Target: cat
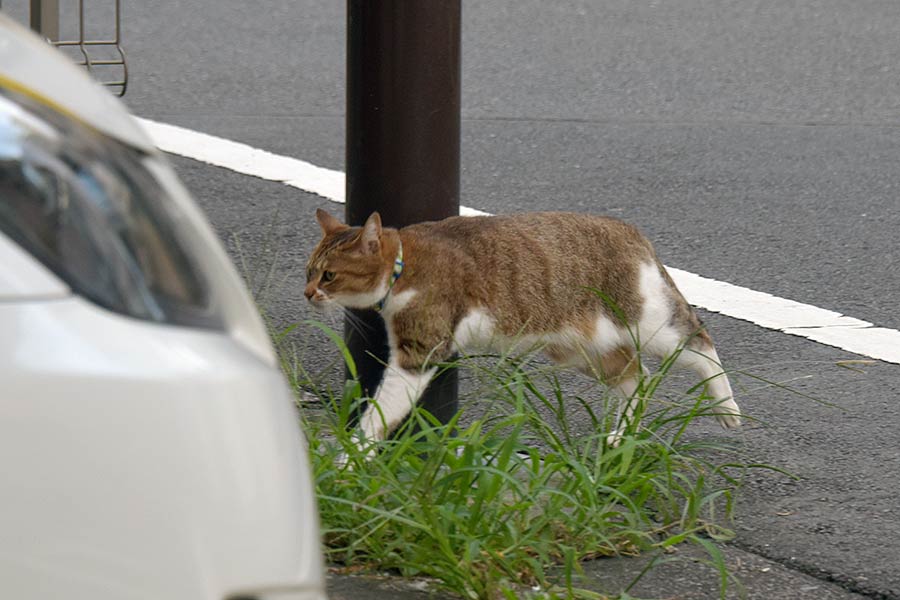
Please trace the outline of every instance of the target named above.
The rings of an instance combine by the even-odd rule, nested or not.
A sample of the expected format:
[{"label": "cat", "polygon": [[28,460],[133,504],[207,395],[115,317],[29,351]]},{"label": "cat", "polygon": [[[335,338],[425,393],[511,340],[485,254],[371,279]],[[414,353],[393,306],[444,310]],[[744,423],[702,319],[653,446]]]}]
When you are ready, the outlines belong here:
[{"label": "cat", "polygon": [[360,227],[348,226],[320,208],[315,215],[324,235],[308,260],[305,296],[314,306],[333,304],[352,309],[379,309],[386,326],[390,354],[383,380],[361,418],[361,442],[383,440],[411,411],[437,370],[436,364],[463,349],[500,350],[514,343],[540,344],[551,361],[597,375],[623,397],[625,407],[606,443],[617,446],[639,400],[634,398],[642,368],[636,349],[661,358],[676,354],[675,365],[692,369],[701,377],[715,402],[712,411],[725,429],[739,426],[741,414],[709,333],[675,285],[647,239],[635,227],[613,218],[561,212],[527,213],[498,216],[456,217],[396,229],[383,227],[377,211]]}]

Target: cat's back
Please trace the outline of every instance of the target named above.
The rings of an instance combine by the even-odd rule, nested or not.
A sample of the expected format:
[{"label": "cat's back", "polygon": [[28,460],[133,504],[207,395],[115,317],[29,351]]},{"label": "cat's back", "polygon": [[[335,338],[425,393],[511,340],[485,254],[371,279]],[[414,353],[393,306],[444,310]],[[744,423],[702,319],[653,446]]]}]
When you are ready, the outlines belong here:
[{"label": "cat's back", "polygon": [[576,323],[594,323],[598,311],[605,311],[604,302],[591,289],[600,290],[625,312],[626,319],[637,318],[640,309],[639,274],[642,265],[657,263],[652,246],[635,227],[614,218],[563,212],[542,212],[484,217],[453,217],[440,221],[412,225],[400,231],[411,274],[405,283],[421,291],[429,290],[449,302],[460,304],[457,314],[460,318],[473,309],[485,309],[503,335],[557,331]]},{"label": "cat's back", "polygon": [[657,263],[651,244],[634,227],[614,218],[562,212],[541,212],[487,217],[454,217],[438,222],[417,224],[402,230],[404,247],[410,246],[410,260],[421,284],[452,292],[447,298],[467,298],[470,305],[487,307],[503,333],[555,331],[572,321],[588,321],[603,307],[599,297],[590,288],[600,290],[627,313],[628,318],[636,317],[639,307],[638,278],[641,265]]},{"label": "cat's back", "polygon": [[465,217],[453,217],[440,221],[417,224],[403,230],[418,237],[479,253],[489,252],[495,255],[531,255],[542,256],[549,260],[556,255],[570,259],[573,251],[587,251],[591,257],[628,255],[651,259],[653,251],[649,243],[636,227],[612,217],[566,212],[529,212],[505,215]]}]

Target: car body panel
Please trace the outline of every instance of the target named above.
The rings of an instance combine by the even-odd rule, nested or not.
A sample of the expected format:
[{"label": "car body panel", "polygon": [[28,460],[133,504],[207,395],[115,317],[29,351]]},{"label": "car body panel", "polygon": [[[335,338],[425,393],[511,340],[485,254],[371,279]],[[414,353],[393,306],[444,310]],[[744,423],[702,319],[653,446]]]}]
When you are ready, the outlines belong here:
[{"label": "car body panel", "polygon": [[0,234],[0,265],[4,265],[0,270],[0,303],[16,300],[62,298],[70,295],[69,287],[61,281],[50,271],[1,232]]},{"label": "car body panel", "polygon": [[240,276],[205,216],[193,201],[166,161],[160,157],[147,157],[145,165],[176,203],[183,218],[191,231],[190,235],[184,237],[183,242],[192,248],[205,274],[213,296],[224,318],[226,328],[233,337],[270,365],[277,366],[277,359],[262,319],[247,291]]},{"label": "car body panel", "polygon": [[126,316],[103,308],[78,295],[34,257],[0,233],[0,596],[25,600],[64,598],[68,600],[224,600],[237,597],[264,600],[325,600],[325,587],[314,486],[293,395],[285,382],[261,318],[219,239],[167,162],[120,103],[60,53],[0,13],[0,86],[19,107],[36,101],[71,119],[140,150],[140,163],[162,187],[151,197],[173,203],[179,241],[190,247],[222,322],[214,327],[172,325]]},{"label": "car body panel", "polygon": [[3,475],[0,521],[0,581],[4,596],[20,598],[56,597],[64,589],[67,598],[176,599],[218,599],[259,586],[321,589],[322,573],[316,514],[307,459],[291,397],[280,374],[222,333],[148,323],[113,314],[76,297],[59,300],[0,304],[0,381],[4,382],[0,404],[0,471]]}]

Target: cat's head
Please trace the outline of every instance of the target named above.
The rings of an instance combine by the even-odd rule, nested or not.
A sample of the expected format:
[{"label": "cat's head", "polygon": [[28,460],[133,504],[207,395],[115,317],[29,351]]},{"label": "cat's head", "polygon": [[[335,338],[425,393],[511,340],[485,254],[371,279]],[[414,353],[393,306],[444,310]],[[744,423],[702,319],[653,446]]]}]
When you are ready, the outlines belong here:
[{"label": "cat's head", "polygon": [[387,294],[391,263],[382,257],[382,228],[380,215],[374,211],[362,227],[349,227],[322,209],[317,209],[316,218],[323,232],[323,237],[313,251],[307,264],[307,283],[304,296],[315,305],[337,304],[345,307],[362,309],[372,307]]}]

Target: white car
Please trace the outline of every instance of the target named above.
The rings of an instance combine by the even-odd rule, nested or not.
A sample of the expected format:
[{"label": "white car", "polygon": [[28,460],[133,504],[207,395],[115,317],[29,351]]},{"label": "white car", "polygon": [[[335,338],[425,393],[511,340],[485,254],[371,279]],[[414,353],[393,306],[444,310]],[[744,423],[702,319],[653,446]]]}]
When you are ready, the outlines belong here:
[{"label": "white car", "polygon": [[121,104],[66,58],[20,26],[0,15],[0,598],[88,600],[322,600],[325,596],[319,530],[307,454],[292,397],[281,375],[270,340],[239,277],[209,225],[163,158]]}]

